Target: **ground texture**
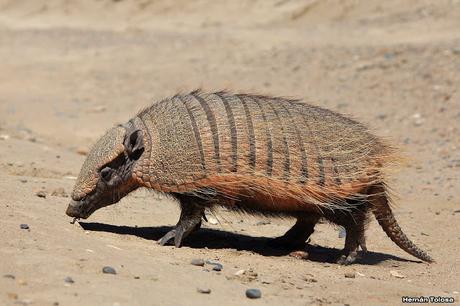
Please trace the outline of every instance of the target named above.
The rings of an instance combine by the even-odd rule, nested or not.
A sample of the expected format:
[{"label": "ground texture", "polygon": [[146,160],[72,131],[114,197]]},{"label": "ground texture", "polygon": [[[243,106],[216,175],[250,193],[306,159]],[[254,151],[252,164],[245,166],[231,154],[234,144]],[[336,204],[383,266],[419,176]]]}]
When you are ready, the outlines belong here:
[{"label": "ground texture", "polygon": [[[439,295],[460,299],[460,1],[377,1],[285,1],[212,1],[158,0],[132,1],[0,0],[0,267],[0,304],[73,305],[400,305],[402,296]],[[345,243],[337,228],[324,224],[319,225],[308,247],[309,259],[300,259],[266,246],[268,238],[280,235],[292,224],[293,220],[265,219],[217,211],[218,224],[205,223],[203,230],[191,236],[183,248],[161,247],[155,243],[178,219],[178,207],[167,198],[141,190],[122,200],[119,204],[99,211],[86,221],[72,225],[64,213],[75,178],[91,144],[113,124],[127,121],[140,109],[161,98],[197,88],[269,94],[294,97],[353,116],[370,125],[377,134],[392,139],[410,158],[406,166],[392,178],[391,184],[397,194],[395,214],[406,234],[436,259],[435,265],[420,263],[393,244],[374,221],[370,224],[367,234],[370,253],[355,265],[344,267],[331,262]],[[216,261],[223,265],[222,271],[212,271],[213,265],[195,266],[189,263],[194,258]],[[262,299],[250,300],[244,295],[247,288],[260,288]],[[111,266],[117,271],[116,275],[102,273],[103,266]],[[211,289],[211,294],[199,293],[197,289]]]}]

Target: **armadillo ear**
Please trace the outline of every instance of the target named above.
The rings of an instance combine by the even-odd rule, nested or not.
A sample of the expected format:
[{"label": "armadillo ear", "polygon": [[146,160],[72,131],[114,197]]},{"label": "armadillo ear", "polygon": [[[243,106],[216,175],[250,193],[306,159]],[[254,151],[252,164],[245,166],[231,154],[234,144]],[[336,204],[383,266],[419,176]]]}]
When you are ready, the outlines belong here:
[{"label": "armadillo ear", "polygon": [[137,129],[138,130],[128,130],[126,136],[125,135],[124,146],[126,151],[129,157],[138,160],[144,150],[143,138],[143,134],[141,130]]}]

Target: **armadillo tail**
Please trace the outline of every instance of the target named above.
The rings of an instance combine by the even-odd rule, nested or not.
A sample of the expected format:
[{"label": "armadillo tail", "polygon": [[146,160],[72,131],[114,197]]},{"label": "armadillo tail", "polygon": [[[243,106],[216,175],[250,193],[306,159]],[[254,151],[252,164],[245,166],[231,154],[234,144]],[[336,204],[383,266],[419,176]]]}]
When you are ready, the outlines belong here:
[{"label": "armadillo tail", "polygon": [[433,258],[414,244],[403,232],[396,220],[391,209],[390,204],[389,196],[385,186],[377,186],[372,188],[371,194],[369,200],[373,208],[373,212],[378,222],[389,238],[403,250],[419,259],[429,263],[434,262]]}]

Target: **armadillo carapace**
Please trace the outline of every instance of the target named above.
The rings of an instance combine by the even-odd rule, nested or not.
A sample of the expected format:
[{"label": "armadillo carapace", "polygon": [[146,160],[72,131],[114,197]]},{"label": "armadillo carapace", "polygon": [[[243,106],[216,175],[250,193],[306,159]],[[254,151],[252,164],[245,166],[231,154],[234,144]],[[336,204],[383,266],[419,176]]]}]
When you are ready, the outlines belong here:
[{"label": "armadillo carapace", "polygon": [[339,263],[350,264],[356,259],[358,249],[366,250],[364,231],[371,211],[388,236],[403,250],[424,261],[431,262],[432,258],[411,242],[398,226],[391,209],[389,196],[385,182],[385,169],[394,164],[397,159],[393,148],[374,135],[362,124],[331,111],[295,100],[265,96],[222,92],[208,93],[196,91],[187,94],[179,94],[151,105],[125,124],[113,127],[98,141],[89,153],[77,180],[67,214],[76,218],[86,218],[99,208],[115,203],[135,189],[144,187],[168,194],[177,199],[182,210],[177,226],[158,241],[163,245],[173,240],[177,247],[188,234],[199,227],[206,207],[221,205],[237,210],[275,216],[293,216],[298,222],[284,235],[274,239],[273,244],[285,247],[297,247],[304,244],[314,230],[315,224],[322,218],[346,228],[346,241]]}]

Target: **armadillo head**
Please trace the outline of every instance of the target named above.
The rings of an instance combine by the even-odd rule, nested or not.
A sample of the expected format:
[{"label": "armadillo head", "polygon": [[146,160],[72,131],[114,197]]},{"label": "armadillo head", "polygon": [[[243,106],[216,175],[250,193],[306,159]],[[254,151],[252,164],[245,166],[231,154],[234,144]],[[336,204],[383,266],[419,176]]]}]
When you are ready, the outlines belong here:
[{"label": "armadillo head", "polygon": [[66,211],[66,215],[77,218],[87,218],[98,209],[118,202],[123,197],[138,187],[132,175],[132,170],[135,163],[140,157],[144,150],[142,131],[132,127],[116,126],[111,129],[103,136],[96,143],[89,153],[82,167],[73,190],[72,199]]}]

